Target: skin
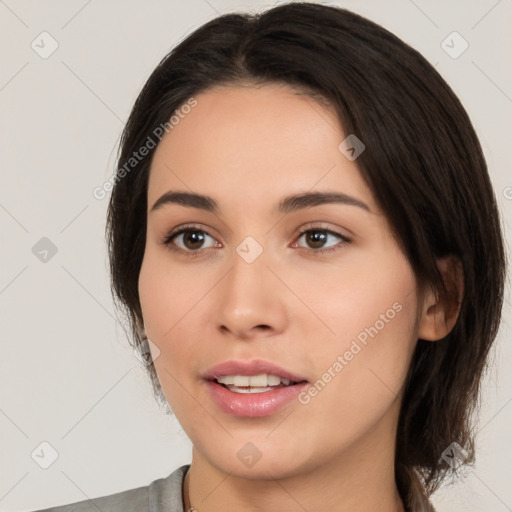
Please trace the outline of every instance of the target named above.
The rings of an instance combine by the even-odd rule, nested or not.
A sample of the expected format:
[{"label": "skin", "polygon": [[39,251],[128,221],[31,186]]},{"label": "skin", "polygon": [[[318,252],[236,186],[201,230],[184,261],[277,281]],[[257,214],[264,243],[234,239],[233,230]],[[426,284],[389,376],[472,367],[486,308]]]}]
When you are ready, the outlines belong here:
[{"label": "skin", "polygon": [[[148,217],[145,254],[138,281],[146,335],[161,351],[154,364],[167,401],[194,445],[192,463],[184,483],[184,507],[209,512],[232,510],[263,511],[404,511],[394,480],[395,434],[406,374],[418,338],[435,341],[448,334],[457,314],[437,302],[432,291],[419,292],[413,270],[391,234],[390,226],[363,180],[355,161],[349,161],[337,148],[347,136],[333,111],[284,85],[268,84],[258,87],[226,86],[213,88],[196,96],[197,104],[161,141],[152,160],[148,189]],[[214,365],[230,359],[267,359],[315,383],[363,330],[373,324],[396,302],[403,307],[307,405],[294,400],[276,414],[261,418],[240,418],[223,413],[211,399],[201,374]],[[271,211],[285,195],[335,190],[365,202],[370,211],[348,204],[324,204],[281,215]],[[173,190],[210,195],[220,205],[218,214],[171,203],[151,212],[151,207],[163,193]],[[178,235],[173,244],[184,252],[177,254],[161,243],[167,235],[188,223],[197,225],[191,229],[205,231],[203,245]],[[249,264],[235,250],[248,235],[254,238],[264,251]],[[236,454],[248,442],[254,443],[263,456],[253,467],[245,467]],[[304,228],[337,232],[351,239],[348,243],[331,234],[321,243],[298,233]],[[318,253],[319,249],[336,247],[332,252]]]}]

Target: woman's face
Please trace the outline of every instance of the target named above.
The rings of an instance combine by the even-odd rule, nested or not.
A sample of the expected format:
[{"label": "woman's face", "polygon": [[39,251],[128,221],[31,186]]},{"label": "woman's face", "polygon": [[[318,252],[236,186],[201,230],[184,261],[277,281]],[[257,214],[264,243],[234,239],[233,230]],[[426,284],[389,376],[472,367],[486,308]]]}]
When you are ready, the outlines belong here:
[{"label": "woman's face", "polygon": [[[153,352],[157,374],[167,401],[194,445],[194,456],[227,473],[253,478],[285,476],[356,456],[365,446],[368,453],[381,449],[391,454],[404,382],[418,333],[418,302],[415,277],[409,264],[392,236],[390,228],[361,176],[355,160],[351,160],[338,148],[346,137],[335,114],[308,97],[295,94],[287,86],[267,85],[260,87],[217,87],[195,97],[196,103],[163,138],[155,152],[149,176],[146,249],[138,283],[146,333],[161,353]],[[278,379],[232,380],[239,387],[228,389],[211,378],[262,374],[282,377],[287,374],[308,382],[291,386]],[[153,210],[155,203],[169,191],[208,196],[218,209],[206,209],[207,200],[163,201]],[[309,194],[328,194],[309,201],[286,199]],[[236,366],[211,369],[230,360]],[[190,231],[168,238],[186,226]],[[264,366],[242,365],[262,361]],[[265,361],[281,368],[265,367]],[[331,194],[341,195],[336,202]],[[252,391],[242,386],[252,384]]]}]

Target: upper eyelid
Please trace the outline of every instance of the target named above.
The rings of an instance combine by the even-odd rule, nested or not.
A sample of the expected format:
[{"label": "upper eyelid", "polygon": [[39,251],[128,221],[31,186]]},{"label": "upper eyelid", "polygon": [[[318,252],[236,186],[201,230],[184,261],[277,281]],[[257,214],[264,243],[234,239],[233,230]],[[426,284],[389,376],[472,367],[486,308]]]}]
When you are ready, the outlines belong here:
[{"label": "upper eyelid", "polygon": [[217,238],[210,233],[208,228],[206,229],[202,227],[198,226],[191,224],[193,225],[191,225],[186,224],[172,231],[164,237],[166,238],[164,239],[170,239],[186,232],[189,231],[199,231],[204,233],[213,238]]},{"label": "upper eyelid", "polygon": [[[337,230],[342,228],[334,228],[327,226],[325,222],[319,221],[313,221],[308,223],[307,223],[297,230],[296,235],[302,234],[306,231],[311,230],[322,230],[329,231],[338,235]],[[210,228],[204,228],[198,225],[192,224],[186,224],[170,232],[166,237],[176,236],[174,235],[180,234],[184,231],[191,230],[201,231],[209,235],[209,236],[213,236],[209,231]],[[348,235],[343,235],[347,236],[348,239]],[[340,235],[343,233],[339,233]]]}]

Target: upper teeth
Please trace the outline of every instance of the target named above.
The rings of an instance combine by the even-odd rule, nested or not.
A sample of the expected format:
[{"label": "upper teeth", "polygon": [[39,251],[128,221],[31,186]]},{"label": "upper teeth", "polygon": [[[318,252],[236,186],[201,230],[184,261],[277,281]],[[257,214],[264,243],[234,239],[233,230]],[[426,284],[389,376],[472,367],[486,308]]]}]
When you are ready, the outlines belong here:
[{"label": "upper teeth", "polygon": [[249,376],[233,375],[217,377],[217,381],[222,384],[238,386],[242,387],[246,386],[257,387],[276,386],[282,383],[285,385],[289,385],[291,381],[288,379],[273,375],[263,374],[259,374],[261,375]]}]

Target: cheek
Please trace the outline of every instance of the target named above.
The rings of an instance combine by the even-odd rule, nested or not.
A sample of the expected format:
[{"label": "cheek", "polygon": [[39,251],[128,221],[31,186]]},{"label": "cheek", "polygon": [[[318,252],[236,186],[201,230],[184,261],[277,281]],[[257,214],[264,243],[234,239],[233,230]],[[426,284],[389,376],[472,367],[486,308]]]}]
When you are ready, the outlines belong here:
[{"label": "cheek", "polygon": [[178,372],[179,368],[186,368],[185,354],[179,350],[185,345],[177,343],[173,346],[173,340],[180,325],[180,318],[185,317],[185,304],[181,290],[186,290],[179,281],[179,274],[174,273],[151,249],[146,251],[139,275],[138,288],[140,301],[144,322],[145,331],[149,339],[157,346],[159,351],[156,359],[154,350],[151,351],[157,376],[169,406],[174,411],[180,400],[178,395],[180,376]]},{"label": "cheek", "polygon": [[[372,275],[367,274],[363,279],[351,278],[344,281],[345,288],[340,293],[338,288],[334,287],[330,293],[333,298],[326,306],[331,324],[335,333],[335,337],[344,343],[348,350],[354,341],[359,344],[368,358],[376,358],[383,363],[394,360],[404,353],[410,344],[413,333],[416,315],[416,306],[414,290],[414,278],[405,271],[401,277],[376,273]],[[337,301],[333,300],[336,295]]]},{"label": "cheek", "polygon": [[317,377],[322,381],[319,386],[329,381],[322,392],[326,401],[341,404],[338,410],[342,415],[349,411],[360,411],[362,416],[386,409],[400,390],[405,380],[416,341],[415,332],[417,307],[415,277],[408,263],[401,255],[390,250],[387,258],[373,259],[371,263],[364,258],[354,259],[336,267],[330,265],[318,266],[309,279],[296,277],[295,282],[297,295],[306,298],[308,307],[317,314],[317,320],[310,314],[302,329],[308,332],[310,354],[317,370]]},{"label": "cheek", "polygon": [[175,401],[175,395],[181,388],[178,383],[190,378],[189,373],[197,356],[197,347],[204,337],[204,326],[197,320],[207,295],[217,280],[210,270],[202,266],[195,266],[193,270],[174,263],[164,254],[150,248],[145,255],[139,277],[138,289],[146,334],[160,350],[159,355],[154,361],[158,378],[172,408]]},{"label": "cheek", "polygon": [[138,286],[141,305],[147,334],[163,341],[171,336],[188,314],[193,314],[193,308],[198,304],[208,291],[208,275],[200,269],[195,268],[193,272],[184,270],[163,255],[151,249],[146,254],[140,272]]},{"label": "cheek", "polygon": [[[303,316],[311,326],[315,325],[322,338],[327,340],[331,338],[334,344],[339,343],[341,348],[359,335],[363,342],[368,329],[375,334],[375,325],[380,338],[396,338],[397,343],[410,340],[416,316],[416,279],[406,258],[391,245],[379,251],[359,251],[349,252],[333,264],[313,262],[306,262],[300,266],[281,269],[287,283],[293,283],[293,292],[301,299],[302,305],[295,301],[297,309],[307,307],[312,314]],[[378,252],[380,253],[378,258],[373,255]]]}]

